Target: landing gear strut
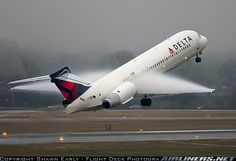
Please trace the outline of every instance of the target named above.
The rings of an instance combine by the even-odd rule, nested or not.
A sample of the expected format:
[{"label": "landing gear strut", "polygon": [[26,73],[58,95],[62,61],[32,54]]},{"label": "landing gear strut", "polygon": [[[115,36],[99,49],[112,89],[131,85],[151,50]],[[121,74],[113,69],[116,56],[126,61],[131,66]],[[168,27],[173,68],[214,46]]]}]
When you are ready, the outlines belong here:
[{"label": "landing gear strut", "polygon": [[142,100],[141,98],[141,106],[149,106],[147,107],[151,106],[152,102],[153,101],[149,98],[147,98],[146,94],[145,96]]},{"label": "landing gear strut", "polygon": [[196,63],[200,63],[201,61],[201,57],[197,56],[199,55],[197,53],[195,60]]}]

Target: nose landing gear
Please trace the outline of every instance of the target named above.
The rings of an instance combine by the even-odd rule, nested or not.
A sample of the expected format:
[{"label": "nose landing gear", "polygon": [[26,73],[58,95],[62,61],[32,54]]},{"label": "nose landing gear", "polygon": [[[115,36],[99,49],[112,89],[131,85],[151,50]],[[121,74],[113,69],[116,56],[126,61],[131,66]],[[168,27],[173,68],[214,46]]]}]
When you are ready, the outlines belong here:
[{"label": "nose landing gear", "polygon": [[195,60],[196,63],[200,63],[201,61],[201,57],[197,56],[199,55],[197,53]]}]

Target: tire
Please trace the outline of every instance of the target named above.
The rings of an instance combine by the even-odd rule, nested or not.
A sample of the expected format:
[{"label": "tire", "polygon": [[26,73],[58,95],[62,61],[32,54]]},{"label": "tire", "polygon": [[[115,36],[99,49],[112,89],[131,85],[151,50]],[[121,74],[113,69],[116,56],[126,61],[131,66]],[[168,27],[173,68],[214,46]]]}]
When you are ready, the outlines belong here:
[{"label": "tire", "polygon": [[146,99],[141,99],[141,106],[146,106]]},{"label": "tire", "polygon": [[195,60],[196,63],[198,63],[198,57],[196,57]]},{"label": "tire", "polygon": [[199,57],[198,60],[199,64],[201,61],[201,57]]},{"label": "tire", "polygon": [[201,61],[201,57],[196,57],[195,60],[195,62],[200,63]]},{"label": "tire", "polygon": [[148,107],[151,106],[152,102],[153,101],[149,98],[147,98],[147,104],[146,104]]},{"label": "tire", "polygon": [[68,104],[67,100],[63,100],[62,103],[62,104],[64,107],[65,109],[68,105]]},{"label": "tire", "polygon": [[142,99],[141,100],[141,106],[151,106],[152,102],[153,101],[149,98],[144,98]]}]

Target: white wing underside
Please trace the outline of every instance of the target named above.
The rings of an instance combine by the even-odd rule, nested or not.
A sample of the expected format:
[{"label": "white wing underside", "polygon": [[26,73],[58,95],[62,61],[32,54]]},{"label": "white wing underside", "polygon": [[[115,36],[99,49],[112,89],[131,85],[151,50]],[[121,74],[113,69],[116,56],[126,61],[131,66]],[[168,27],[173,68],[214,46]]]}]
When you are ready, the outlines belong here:
[{"label": "white wing underside", "polygon": [[174,94],[193,93],[206,93],[213,92],[214,90],[192,82],[182,79],[172,76],[166,74],[162,74],[151,73],[147,74],[146,74],[140,77],[135,80],[134,81],[135,86],[137,91],[137,94],[152,94],[163,95]]}]

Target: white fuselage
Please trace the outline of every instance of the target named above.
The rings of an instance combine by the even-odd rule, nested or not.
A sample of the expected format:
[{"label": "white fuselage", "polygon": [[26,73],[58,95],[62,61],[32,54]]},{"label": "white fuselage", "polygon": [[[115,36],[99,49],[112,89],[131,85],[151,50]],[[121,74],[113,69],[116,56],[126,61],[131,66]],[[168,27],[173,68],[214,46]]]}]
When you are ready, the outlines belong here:
[{"label": "white fuselage", "polygon": [[115,89],[125,82],[131,81],[142,74],[146,72],[154,71],[161,72],[166,72],[174,68],[185,61],[200,53],[206,47],[207,43],[206,37],[199,35],[196,31],[187,30],[178,33],[169,38],[145,52],[108,74],[95,82],[93,84],[86,92],[69,105],[66,109],[68,113],[72,113],[77,111],[86,110],[91,107],[101,105],[102,101]]}]

